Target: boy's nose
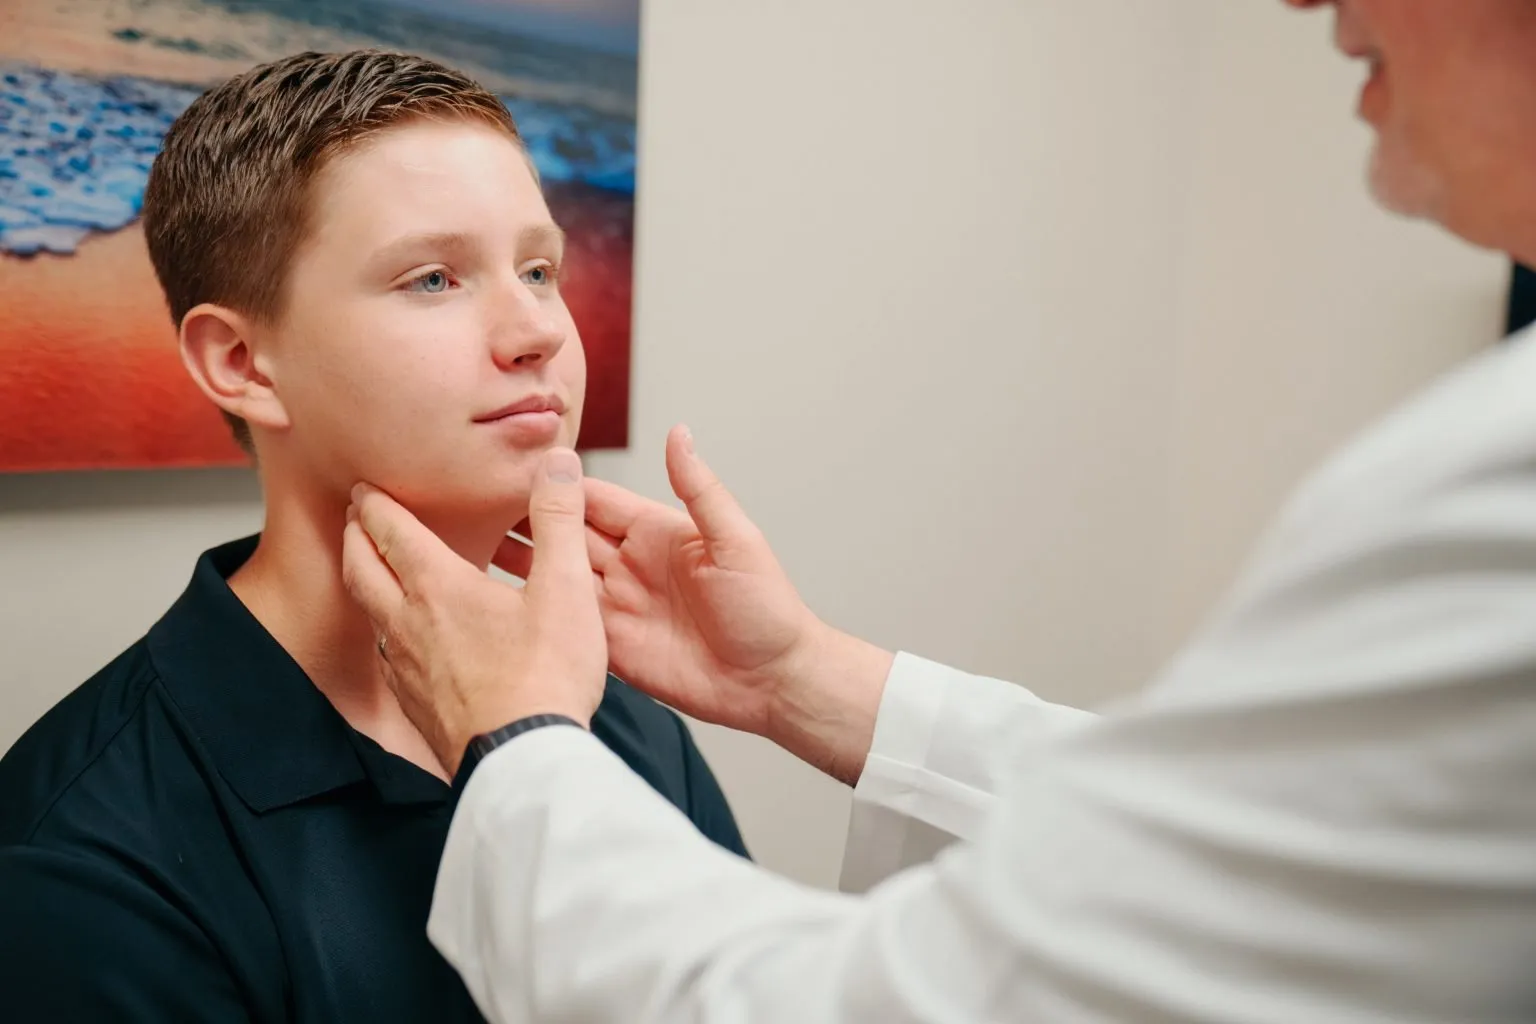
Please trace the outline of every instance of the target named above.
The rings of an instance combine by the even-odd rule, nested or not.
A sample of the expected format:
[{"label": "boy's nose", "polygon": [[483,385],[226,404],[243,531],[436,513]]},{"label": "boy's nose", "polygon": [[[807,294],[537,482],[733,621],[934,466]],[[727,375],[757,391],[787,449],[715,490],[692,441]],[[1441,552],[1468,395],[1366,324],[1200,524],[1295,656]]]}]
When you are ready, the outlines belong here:
[{"label": "boy's nose", "polygon": [[492,357],[500,369],[531,368],[553,359],[566,342],[566,330],[535,297],[525,294],[497,325],[491,339]]}]

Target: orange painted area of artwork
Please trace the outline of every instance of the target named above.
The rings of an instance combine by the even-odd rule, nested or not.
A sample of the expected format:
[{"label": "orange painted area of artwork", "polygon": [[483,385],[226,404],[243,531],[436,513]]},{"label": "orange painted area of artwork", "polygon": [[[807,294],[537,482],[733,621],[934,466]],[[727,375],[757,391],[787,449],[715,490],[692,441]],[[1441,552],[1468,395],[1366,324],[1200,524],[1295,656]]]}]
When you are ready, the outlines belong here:
[{"label": "orange painted area of artwork", "polygon": [[219,416],[193,384],[179,361],[174,331],[152,271],[138,225],[87,241],[72,256],[0,257],[0,421],[0,470],[17,471],[62,469],[229,465],[244,461]]},{"label": "orange painted area of artwork", "polygon": [[105,345],[97,338],[82,334],[77,324],[63,323],[33,335],[43,340],[30,345],[10,335],[0,337],[4,363],[0,373],[0,470],[27,471],[67,469],[238,465],[245,460],[214,408],[192,384],[177,355],[173,339],[125,335]]},{"label": "orange painted area of artwork", "polygon": [[[193,385],[179,359],[174,333],[149,261],[138,224],[86,241],[73,256],[0,257],[0,471],[240,465],[245,461],[215,409]],[[552,186],[549,205],[570,234],[566,294],[586,345],[590,370],[582,447],[621,447],[627,443],[632,257],[632,199],[598,190]]]}]

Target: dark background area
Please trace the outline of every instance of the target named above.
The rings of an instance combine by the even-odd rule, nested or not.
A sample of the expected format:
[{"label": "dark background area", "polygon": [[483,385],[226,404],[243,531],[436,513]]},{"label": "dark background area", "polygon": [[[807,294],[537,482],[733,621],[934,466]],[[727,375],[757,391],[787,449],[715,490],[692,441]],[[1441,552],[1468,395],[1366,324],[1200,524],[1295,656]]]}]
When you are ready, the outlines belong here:
[{"label": "dark background area", "polygon": [[1508,331],[1512,333],[1536,322],[1536,270],[1516,263],[1514,269],[1508,311]]}]

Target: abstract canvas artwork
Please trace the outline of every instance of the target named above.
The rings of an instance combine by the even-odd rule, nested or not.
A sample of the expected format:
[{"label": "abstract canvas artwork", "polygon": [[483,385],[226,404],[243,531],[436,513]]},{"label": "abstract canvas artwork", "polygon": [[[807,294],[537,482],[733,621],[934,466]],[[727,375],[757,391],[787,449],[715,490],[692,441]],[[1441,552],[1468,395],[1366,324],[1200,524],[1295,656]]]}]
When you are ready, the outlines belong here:
[{"label": "abstract canvas artwork", "polygon": [[149,168],[169,124],[204,88],[259,63],[303,50],[391,49],[423,54],[463,69],[499,95],[514,115],[541,175],[552,211],[569,235],[567,300],[581,332],[590,366],[582,447],[621,447],[627,442],[635,167],[638,0],[5,0],[0,5],[0,471],[231,465],[245,461],[213,407],[195,388],[180,362],[173,328],[153,273],[137,217]]}]

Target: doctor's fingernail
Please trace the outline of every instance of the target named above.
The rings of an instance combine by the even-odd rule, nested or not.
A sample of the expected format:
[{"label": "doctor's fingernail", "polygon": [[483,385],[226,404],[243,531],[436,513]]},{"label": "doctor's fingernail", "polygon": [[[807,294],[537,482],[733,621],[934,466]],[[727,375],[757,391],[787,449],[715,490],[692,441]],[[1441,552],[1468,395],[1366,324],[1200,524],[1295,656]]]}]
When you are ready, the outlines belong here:
[{"label": "doctor's fingernail", "polygon": [[690,428],[685,425],[683,429],[683,443],[686,452],[690,454],[696,454],[696,447],[693,433]]}]

